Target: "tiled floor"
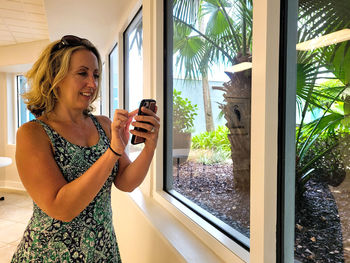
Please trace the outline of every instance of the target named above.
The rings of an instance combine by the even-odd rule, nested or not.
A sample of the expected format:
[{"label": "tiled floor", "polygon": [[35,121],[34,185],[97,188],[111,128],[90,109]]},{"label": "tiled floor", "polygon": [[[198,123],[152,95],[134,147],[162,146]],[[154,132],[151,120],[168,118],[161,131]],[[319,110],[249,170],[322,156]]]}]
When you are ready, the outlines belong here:
[{"label": "tiled floor", "polygon": [[5,189],[0,189],[0,196],[4,196],[5,200],[0,202],[0,263],[9,263],[16,248],[22,236],[26,226],[32,214],[32,201],[28,194],[24,192],[13,191]]}]

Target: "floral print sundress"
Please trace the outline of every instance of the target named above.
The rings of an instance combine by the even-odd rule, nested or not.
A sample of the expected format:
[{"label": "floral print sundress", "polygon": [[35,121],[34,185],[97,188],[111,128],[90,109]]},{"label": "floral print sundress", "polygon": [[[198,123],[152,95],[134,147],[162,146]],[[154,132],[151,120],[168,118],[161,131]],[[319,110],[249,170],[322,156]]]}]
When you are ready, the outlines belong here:
[{"label": "floral print sundress", "polygon": [[[118,170],[118,164],[117,162],[111,174],[97,195],[89,205],[75,218],[70,222],[64,222],[50,217],[33,202],[33,214],[14,255],[11,262],[16,263],[32,262],[35,263],[49,263],[53,262],[76,263],[82,262],[97,263],[110,263],[121,262],[119,251],[112,221],[111,196],[111,187]],[[96,162],[99,158],[108,148],[109,144],[109,140],[100,124],[91,113],[89,116],[92,120],[98,131],[99,135],[99,140],[96,145],[89,147],[85,147],[73,144],[66,140],[47,124],[38,119],[32,120],[41,124],[51,141],[54,151],[54,158],[62,173],[65,179],[69,182],[73,181],[86,171],[90,166]]]}]

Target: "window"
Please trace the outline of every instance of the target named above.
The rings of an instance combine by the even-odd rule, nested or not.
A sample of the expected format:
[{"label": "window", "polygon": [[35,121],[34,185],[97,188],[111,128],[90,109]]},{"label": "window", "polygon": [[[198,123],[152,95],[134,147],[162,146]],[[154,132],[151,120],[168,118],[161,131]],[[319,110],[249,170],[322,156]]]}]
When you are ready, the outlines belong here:
[{"label": "window", "polygon": [[110,76],[109,77],[109,82],[110,88],[109,86],[110,96],[110,117],[113,118],[114,111],[118,108],[119,108],[119,93],[118,95],[119,89],[119,81],[118,74],[119,76],[118,69],[119,69],[118,64],[118,45],[116,44],[109,55],[109,66],[110,70],[109,71]]},{"label": "window", "polygon": [[[292,4],[288,15],[295,19],[285,31],[286,41],[295,45],[286,45],[286,51],[284,64],[292,70],[285,70],[286,76],[286,83],[284,92],[285,114],[285,134],[283,139],[286,146],[285,158],[287,163],[283,172],[281,196],[285,201],[282,209],[288,213],[280,223],[284,224],[284,251],[288,251],[288,263],[292,260],[303,262],[350,262],[349,197],[349,149],[350,135],[348,115],[350,69],[349,32],[350,20],[347,14],[350,10],[350,1],[310,1],[300,0],[297,7]],[[292,213],[287,211],[296,206]],[[286,219],[290,216],[295,221]],[[293,127],[287,124],[294,123]]]},{"label": "window", "polygon": [[[350,53],[349,49],[350,41],[350,19],[346,13],[350,11],[350,1],[322,1],[315,3],[304,1],[299,1],[297,30],[299,36],[297,48],[297,76],[296,147],[296,160],[295,219],[296,224],[295,235],[295,258],[301,261],[311,259],[315,261],[340,262],[348,262],[350,258],[350,235],[349,204],[348,195],[350,190],[348,177],[349,171],[349,144],[350,140],[349,111]],[[332,10],[327,8],[332,2]]]},{"label": "window", "polygon": [[[142,10],[140,9],[129,25],[125,31],[123,36],[124,44],[124,99],[125,109],[130,111],[138,108],[139,104],[143,98],[143,53],[142,42],[143,38],[142,19]],[[142,144],[136,145],[129,145],[128,149],[130,158],[135,159],[138,154],[141,150]]]},{"label": "window", "polygon": [[35,119],[34,115],[28,110],[21,95],[22,94],[27,91],[28,87],[26,78],[22,75],[18,75],[17,77],[16,75],[17,98],[17,127],[19,127],[25,123],[31,120]]},{"label": "window", "polygon": [[165,91],[166,96],[165,123],[165,167],[164,190],[230,237],[249,251],[250,221],[249,194],[250,178],[250,106],[252,54],[252,1],[247,1],[243,6],[232,0],[223,5],[218,1],[194,1],[178,0],[176,1],[165,1],[166,25],[165,45],[167,52],[165,64],[166,68],[165,76],[166,80]]}]

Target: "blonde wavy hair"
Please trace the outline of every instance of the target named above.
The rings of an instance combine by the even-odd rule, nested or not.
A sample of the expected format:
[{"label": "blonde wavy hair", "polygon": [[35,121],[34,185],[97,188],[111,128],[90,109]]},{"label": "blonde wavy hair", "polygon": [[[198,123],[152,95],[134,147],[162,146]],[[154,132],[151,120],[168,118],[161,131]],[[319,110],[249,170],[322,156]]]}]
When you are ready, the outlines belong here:
[{"label": "blonde wavy hair", "polygon": [[[30,90],[22,94],[22,95],[29,111],[37,117],[41,116],[42,114],[51,112],[54,108],[58,97],[57,88],[59,83],[64,79],[68,72],[72,54],[76,51],[82,49],[86,49],[92,52],[97,57],[99,72],[101,72],[102,64],[98,49],[89,42],[91,45],[84,44],[80,45],[59,47],[61,40],[59,40],[48,45],[41,54],[39,58],[25,76]],[[99,93],[101,81],[99,77],[98,86],[91,103],[97,99]],[[92,104],[83,112],[87,114],[93,110]]]}]

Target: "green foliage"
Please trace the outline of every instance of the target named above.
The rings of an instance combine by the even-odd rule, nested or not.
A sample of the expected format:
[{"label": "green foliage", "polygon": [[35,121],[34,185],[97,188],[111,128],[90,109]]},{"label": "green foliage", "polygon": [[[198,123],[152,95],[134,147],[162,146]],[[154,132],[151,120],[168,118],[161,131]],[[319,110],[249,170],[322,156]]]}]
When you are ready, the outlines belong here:
[{"label": "green foliage", "polygon": [[192,138],[192,143],[191,148],[196,150],[200,150],[200,153],[198,159],[199,162],[208,165],[216,163],[222,163],[226,162],[231,159],[231,150],[230,143],[228,139],[229,129],[225,126],[218,126],[216,130],[209,132],[203,132],[197,135]]},{"label": "green foliage", "polygon": [[225,126],[218,126],[216,130],[209,132],[203,132],[197,135],[192,138],[192,146],[190,146],[194,149],[211,149],[215,151],[220,151],[225,152],[231,154],[231,150],[230,143],[227,136],[229,132],[228,128]]},{"label": "green foliage", "polygon": [[[327,171],[330,177],[336,174],[343,176],[340,165],[338,165],[339,161],[333,161],[334,166],[327,166],[325,162],[322,164],[321,160],[326,160],[325,157],[330,155],[338,145],[337,134],[348,129],[343,125],[344,115],[342,96],[347,86],[343,85],[338,79],[325,82],[309,91],[308,100],[304,103],[304,107],[300,109],[302,117],[301,123],[296,130],[296,197],[298,202],[305,190],[305,185],[315,174],[319,175]],[[304,118],[306,113],[311,111],[315,108],[321,109],[323,114],[322,116],[309,123],[305,123]],[[315,93],[321,94],[317,100],[317,104],[311,99],[312,95],[316,97]]]},{"label": "green foliage", "polygon": [[[349,62],[350,56],[349,48],[350,42],[345,40],[344,42],[308,51],[298,51],[297,56],[297,108],[301,116],[301,120],[296,129],[296,201],[299,202],[305,190],[305,184],[312,178],[316,178],[326,171],[327,176],[331,177],[335,174],[342,175],[340,161],[341,155],[335,155],[339,159],[333,158],[331,163],[327,161],[337,150],[339,133],[349,132],[347,113],[349,106],[346,90],[349,86],[350,72]],[[332,10],[326,8],[329,4],[329,0],[312,1],[308,0],[299,0],[298,37],[299,43],[349,27],[350,21],[347,14],[350,9],[350,1],[333,1]],[[307,123],[305,119],[306,114],[315,111],[321,112],[322,116],[318,116],[314,121]]]},{"label": "green foliage", "polygon": [[228,162],[229,159],[230,161],[231,154],[232,153],[224,150],[218,150],[212,151],[208,150],[206,151],[202,151],[199,155],[198,161],[203,164],[208,165],[219,163],[224,163]]},{"label": "green foliage", "polygon": [[[337,140],[332,139],[337,133],[344,132],[349,134],[350,120],[350,94],[346,94],[346,90],[349,86],[350,78],[350,41],[345,41],[341,43],[308,51],[298,51],[297,56],[297,108],[301,116],[301,120],[296,130],[296,199],[302,195],[305,185],[317,169],[320,161],[330,154],[337,145]],[[176,66],[186,70],[186,77],[197,77],[203,68],[202,64],[209,65],[221,60],[233,65],[243,61],[237,57],[251,54],[252,31],[252,0],[229,0],[174,0],[174,24],[176,36],[174,43],[174,53],[184,57],[177,59]],[[298,19],[298,43],[350,27],[350,1],[331,1],[332,8],[329,8],[330,0],[299,0]],[[209,149],[221,144],[212,142],[214,135],[209,133],[204,133],[192,138],[193,148],[202,149]],[[308,112],[321,112],[322,116],[307,124],[305,117]],[[204,16],[208,16],[208,22],[203,30],[199,30],[199,25]],[[320,85],[321,80],[331,80]],[[224,150],[230,150],[229,142]]]},{"label": "green foliage", "polygon": [[186,98],[182,98],[181,96],[181,92],[174,89],[173,94],[173,125],[174,129],[178,132],[189,132],[193,129],[194,123],[193,123],[195,115],[199,115],[195,112],[199,109],[198,108],[197,104],[192,105],[191,101]]},{"label": "green foliage", "polygon": [[297,165],[300,169],[296,171],[296,177],[298,180],[296,186],[296,206],[298,207],[303,199],[301,198],[306,189],[305,184],[311,179],[320,182],[325,182],[334,187],[336,187],[341,184],[344,180],[347,172],[349,172],[350,140],[350,133],[341,133],[337,132],[332,134],[324,133],[315,140],[302,159],[297,159]]},{"label": "green foliage", "polygon": [[227,65],[233,65],[242,62],[236,59],[237,54],[245,56],[251,54],[252,42],[252,0],[173,0],[174,41],[173,52],[176,57],[175,64],[179,71],[184,73],[186,79],[199,79],[200,75],[206,75],[207,71],[211,64],[218,63],[224,63]]}]

